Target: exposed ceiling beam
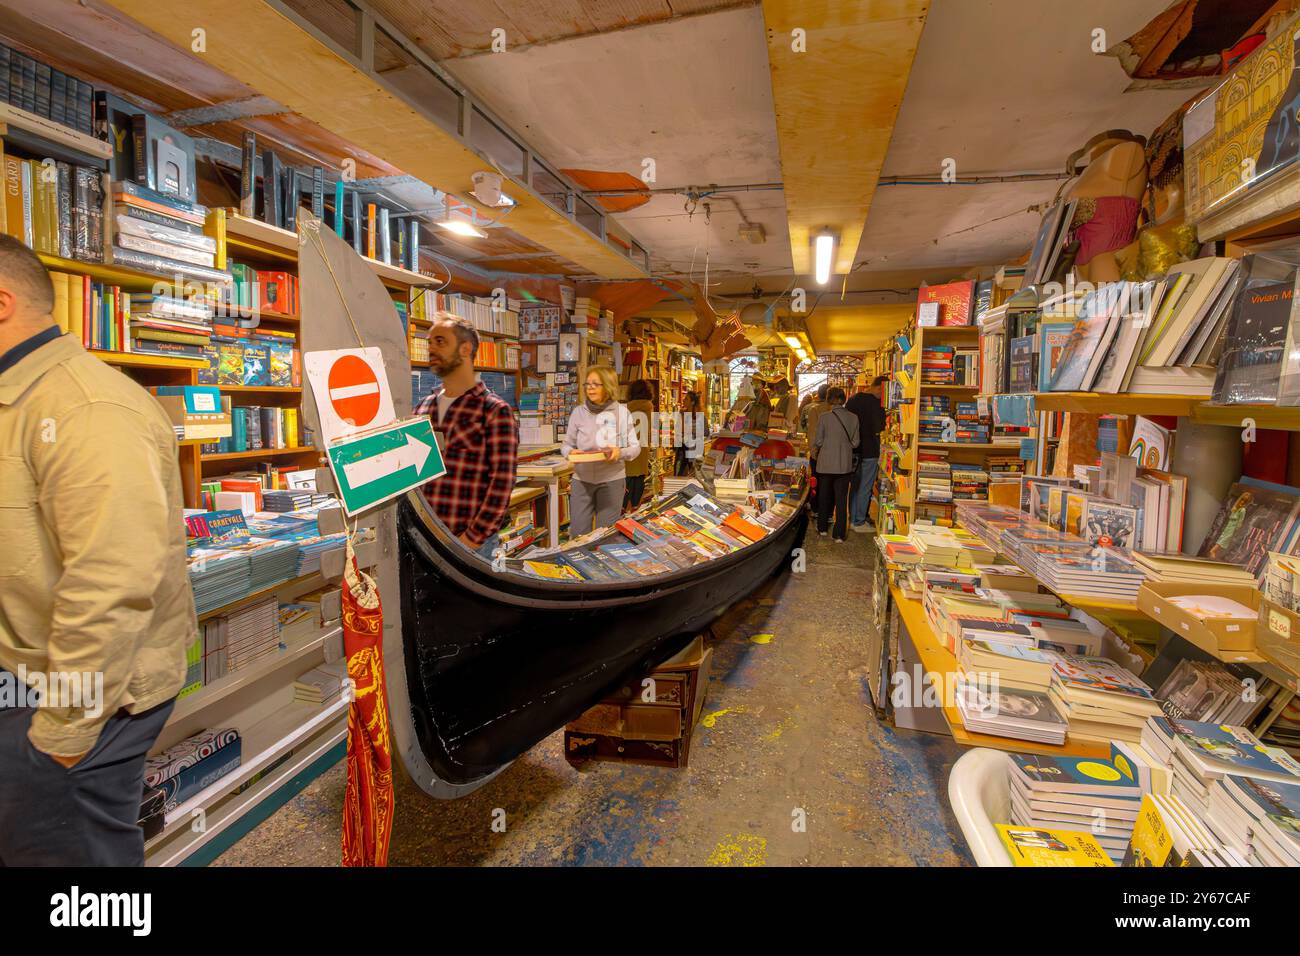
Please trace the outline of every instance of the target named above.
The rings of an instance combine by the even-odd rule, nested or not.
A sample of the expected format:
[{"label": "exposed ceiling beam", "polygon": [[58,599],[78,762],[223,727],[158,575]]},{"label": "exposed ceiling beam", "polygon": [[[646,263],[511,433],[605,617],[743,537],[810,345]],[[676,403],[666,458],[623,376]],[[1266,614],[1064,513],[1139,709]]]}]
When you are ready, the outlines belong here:
[{"label": "exposed ceiling beam", "polygon": [[929,0],[762,0],[794,272],[801,275],[812,272],[810,239],[826,227],[839,236],[833,272],[842,274],[851,270],[929,7]]},{"label": "exposed ceiling beam", "polygon": [[254,96],[247,98],[222,102],[207,106],[175,111],[166,114],[162,117],[169,124],[183,129],[211,123],[232,121],[254,117],[276,115],[288,112],[284,106],[265,96]]},{"label": "exposed ceiling beam", "polygon": [[[191,49],[194,24],[204,25],[206,49],[197,59],[216,64],[251,88],[426,183],[467,201],[473,173],[492,169],[492,164],[373,74],[369,74],[263,0],[189,0],[185,17],[177,17],[171,6],[152,0],[107,0],[113,6],[183,50]],[[526,185],[506,176],[503,188],[518,202],[507,215],[510,229],[600,277],[637,279],[646,275],[636,264],[541,199]]]}]

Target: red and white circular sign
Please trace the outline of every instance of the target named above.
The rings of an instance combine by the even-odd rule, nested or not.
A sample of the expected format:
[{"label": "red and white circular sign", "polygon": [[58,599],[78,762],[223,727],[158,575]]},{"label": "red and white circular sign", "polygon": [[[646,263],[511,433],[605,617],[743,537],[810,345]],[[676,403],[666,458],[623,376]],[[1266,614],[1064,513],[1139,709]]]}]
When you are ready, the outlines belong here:
[{"label": "red and white circular sign", "polygon": [[380,409],[381,395],[378,381],[372,366],[357,355],[346,354],[339,357],[330,367],[328,375],[328,393],[334,412],[341,420],[355,427],[364,427],[375,419]]}]

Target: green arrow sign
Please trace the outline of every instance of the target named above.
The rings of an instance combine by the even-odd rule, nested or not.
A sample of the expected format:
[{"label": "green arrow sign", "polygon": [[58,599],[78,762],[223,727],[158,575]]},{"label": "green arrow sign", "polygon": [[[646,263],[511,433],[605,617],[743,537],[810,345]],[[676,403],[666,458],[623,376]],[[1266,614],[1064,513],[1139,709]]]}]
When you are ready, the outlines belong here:
[{"label": "green arrow sign", "polygon": [[350,516],[380,504],[444,474],[446,470],[429,419],[421,418],[399,423],[384,429],[341,441],[330,446],[327,452],[345,512]]}]

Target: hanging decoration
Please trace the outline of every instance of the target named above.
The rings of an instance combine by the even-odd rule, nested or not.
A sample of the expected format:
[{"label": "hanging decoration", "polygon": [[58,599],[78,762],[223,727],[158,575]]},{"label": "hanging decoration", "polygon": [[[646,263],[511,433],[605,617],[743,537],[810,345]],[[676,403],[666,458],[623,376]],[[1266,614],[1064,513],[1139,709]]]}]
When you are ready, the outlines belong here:
[{"label": "hanging decoration", "polygon": [[344,866],[386,866],[394,812],[394,797],[386,686],[382,654],[383,614],[378,589],[373,579],[358,568],[350,534],[346,544],[342,613],[344,647],[352,693],[349,708],[342,852]]}]

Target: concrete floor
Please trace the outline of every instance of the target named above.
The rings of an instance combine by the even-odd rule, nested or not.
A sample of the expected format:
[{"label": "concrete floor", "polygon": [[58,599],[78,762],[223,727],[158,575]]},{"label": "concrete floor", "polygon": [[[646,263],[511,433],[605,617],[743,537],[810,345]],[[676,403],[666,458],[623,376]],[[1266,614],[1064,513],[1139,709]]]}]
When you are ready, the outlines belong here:
[{"label": "concrete floor", "polygon": [[[948,771],[962,749],[948,738],[896,730],[875,720],[867,699],[864,631],[869,625],[871,536],[851,533],[849,542],[837,545],[808,531],[806,572],[781,575],[731,611],[719,624],[707,699],[685,771],[600,764],[579,774],[562,759],[562,732],[551,735],[472,796],[454,802],[432,801],[399,774],[390,865],[705,865],[732,866],[836,865],[959,865],[971,863],[945,797]],[[338,865],[345,773],[341,762],[222,855],[214,865]],[[496,810],[505,810],[506,832],[493,832]]]}]

